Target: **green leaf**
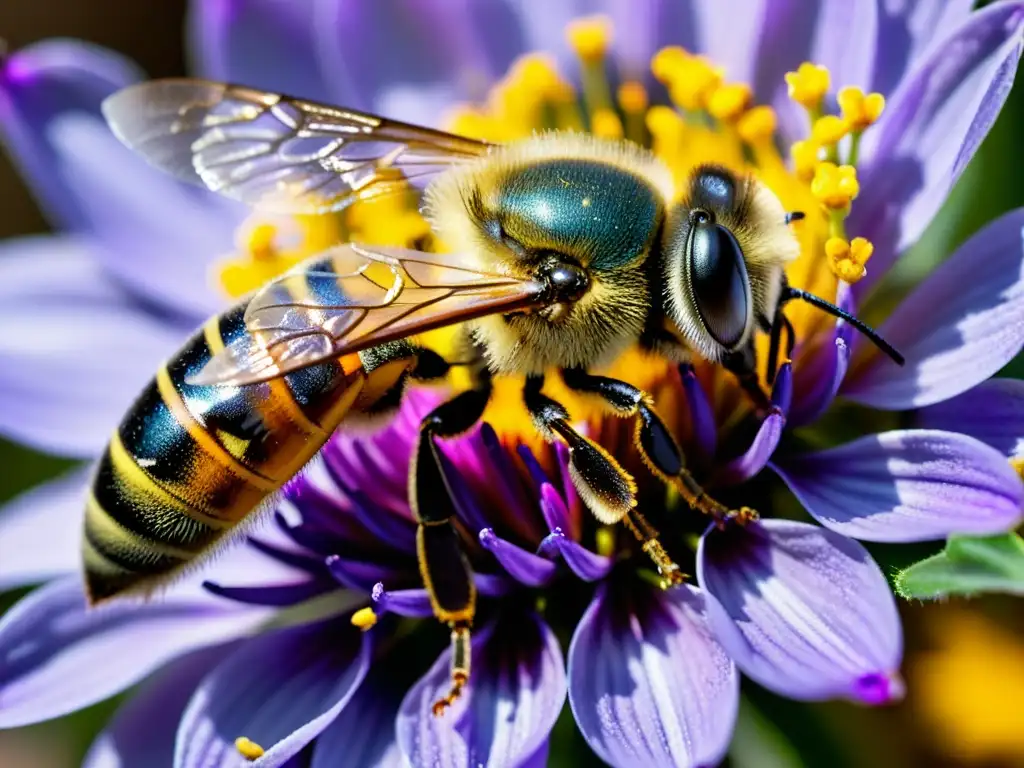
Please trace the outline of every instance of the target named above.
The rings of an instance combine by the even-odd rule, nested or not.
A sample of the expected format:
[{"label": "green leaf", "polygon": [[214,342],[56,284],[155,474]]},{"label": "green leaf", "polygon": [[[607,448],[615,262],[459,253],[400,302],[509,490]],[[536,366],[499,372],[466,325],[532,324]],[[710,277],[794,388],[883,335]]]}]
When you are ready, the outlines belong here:
[{"label": "green leaf", "polygon": [[1024,596],[1024,540],[1016,532],[1002,535],[978,538],[961,536],[950,537],[944,550],[901,571],[895,578],[896,591],[903,597],[909,599],[933,599],[956,595],[971,595],[984,592],[998,592]]}]

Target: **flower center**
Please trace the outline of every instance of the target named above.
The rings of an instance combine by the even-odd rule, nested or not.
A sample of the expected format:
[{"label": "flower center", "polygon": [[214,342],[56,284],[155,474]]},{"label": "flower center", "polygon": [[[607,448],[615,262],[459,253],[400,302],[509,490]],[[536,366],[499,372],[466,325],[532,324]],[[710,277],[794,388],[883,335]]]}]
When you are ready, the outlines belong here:
[{"label": "flower center", "polygon": [[[652,104],[646,86],[632,79],[612,88],[607,60],[615,42],[611,20],[596,15],[571,22],[565,35],[579,62],[579,88],[560,73],[551,57],[535,52],[520,57],[480,104],[458,106],[449,114],[444,127],[455,133],[492,142],[506,142],[528,137],[538,130],[588,131],[605,138],[623,138],[650,148],[670,169],[680,191],[696,166],[713,162],[737,173],[755,176],[777,195],[786,210],[803,212],[806,216],[794,227],[801,255],[786,267],[789,284],[831,300],[840,280],[853,283],[863,278],[873,245],[862,237],[849,237],[844,224],[859,190],[856,167],[862,133],[878,119],[884,107],[884,97],[847,87],[837,92],[838,115],[826,111],[832,79],[827,69],[807,62],[785,76],[790,97],[808,113],[811,134],[788,147],[789,165],[780,152],[774,110],[754,103],[750,85],[727,80],[728,73],[709,59],[672,45],[657,52],[649,64],[653,75],[668,95],[668,103]],[[242,296],[308,256],[342,239],[444,251],[418,210],[418,199],[412,191],[407,195],[393,195],[355,203],[340,216],[304,217],[279,224],[263,220],[246,223],[239,235],[239,253],[219,265],[219,282],[230,296]],[[485,417],[502,435],[515,436],[530,444],[539,441],[521,404],[522,381],[507,378],[498,380],[495,395]],[[751,410],[746,398],[737,395],[736,382],[719,367],[698,363],[698,373],[713,400],[731,413],[719,423],[737,423]],[[668,364],[633,350],[616,363],[610,374],[649,391],[663,381]],[[786,310],[798,340],[808,338],[833,321],[811,307],[793,303]],[[552,380],[550,389],[576,419],[597,415],[590,406]],[[441,349],[450,345],[451,332],[433,332],[424,342]],[[758,338],[758,359],[767,360],[769,339]],[[461,386],[458,370],[452,384]]]}]

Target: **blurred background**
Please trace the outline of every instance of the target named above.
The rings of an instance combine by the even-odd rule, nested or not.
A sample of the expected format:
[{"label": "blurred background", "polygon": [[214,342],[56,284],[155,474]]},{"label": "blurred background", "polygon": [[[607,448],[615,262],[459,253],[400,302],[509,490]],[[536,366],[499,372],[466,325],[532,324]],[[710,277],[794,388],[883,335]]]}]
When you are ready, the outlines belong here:
[{"label": "blurred background", "polygon": [[[1024,767],[1024,602],[996,596],[934,604],[901,604],[907,637],[906,674],[909,694],[900,705],[875,711],[846,704],[805,705],[779,699],[745,681],[746,702],[729,763],[746,768],[813,766],[900,768],[912,766]],[[10,51],[55,35],[78,37],[113,48],[135,59],[153,78],[187,72],[182,40],[185,0],[1,0],[0,5],[0,39]],[[998,122],[925,238],[899,268],[902,282],[913,282],[983,224],[1006,210],[1024,205],[1024,84],[1018,82]],[[0,767],[5,768],[60,768],[77,765],[96,732],[116,707],[116,699],[55,722],[14,731],[0,731]],[[0,239],[47,231],[47,225],[7,157],[0,151]],[[0,504],[67,467],[67,463],[0,441]],[[877,547],[872,550],[888,573],[925,553]],[[0,613],[10,606],[23,592],[0,594]],[[1002,375],[1024,377],[1024,361],[1018,359]]]}]

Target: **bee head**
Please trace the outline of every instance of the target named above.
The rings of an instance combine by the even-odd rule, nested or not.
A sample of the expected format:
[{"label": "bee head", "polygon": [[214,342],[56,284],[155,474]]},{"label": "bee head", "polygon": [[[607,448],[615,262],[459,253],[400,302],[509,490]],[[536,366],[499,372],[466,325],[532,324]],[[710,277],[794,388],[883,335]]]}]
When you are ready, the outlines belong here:
[{"label": "bee head", "polygon": [[757,317],[772,317],[780,295],[783,265],[798,254],[798,244],[786,225],[785,211],[773,193],[753,180],[741,178],[719,166],[702,166],[693,173],[686,197],[669,212],[662,244],[666,308],[682,334],[704,358],[715,361],[743,347],[750,337]]}]

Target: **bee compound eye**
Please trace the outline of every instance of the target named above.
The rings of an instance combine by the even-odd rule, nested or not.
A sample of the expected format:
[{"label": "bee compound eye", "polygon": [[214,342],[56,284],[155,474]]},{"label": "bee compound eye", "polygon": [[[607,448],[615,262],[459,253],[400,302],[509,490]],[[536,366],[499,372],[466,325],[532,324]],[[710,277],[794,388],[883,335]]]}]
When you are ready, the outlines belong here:
[{"label": "bee compound eye", "polygon": [[705,225],[693,227],[687,254],[691,296],[706,330],[716,342],[729,349],[739,343],[748,324],[751,304],[749,281],[741,248],[732,233],[722,225]]}]

